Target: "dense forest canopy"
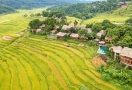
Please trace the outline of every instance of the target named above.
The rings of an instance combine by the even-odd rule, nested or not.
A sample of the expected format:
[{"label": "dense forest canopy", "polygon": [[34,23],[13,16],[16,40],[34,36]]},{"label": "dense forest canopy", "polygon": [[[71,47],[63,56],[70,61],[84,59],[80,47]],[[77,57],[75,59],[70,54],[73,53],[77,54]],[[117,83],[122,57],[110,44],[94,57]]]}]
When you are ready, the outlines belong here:
[{"label": "dense forest canopy", "polygon": [[90,3],[81,3],[69,5],[64,5],[56,6],[46,9],[49,10],[54,11],[56,10],[61,11],[67,14],[68,15],[76,17],[82,19],[87,19],[91,18],[97,13],[102,13],[108,11],[115,10],[117,7],[118,1],[113,0],[109,0],[107,1],[98,1]]},{"label": "dense forest canopy", "polygon": [[1,5],[0,3],[0,14],[13,12],[16,11],[14,9],[8,6],[4,5]]},{"label": "dense forest canopy", "polygon": [[77,0],[71,0],[73,1],[69,0],[0,0],[0,14],[5,13],[7,13],[15,11],[14,9],[29,9],[38,7],[42,7],[50,5],[56,5],[69,4],[76,3],[79,1]]},{"label": "dense forest canopy", "polygon": [[69,0],[0,0],[0,4],[2,4],[15,8],[15,9],[20,8],[25,8],[23,9],[27,8],[25,9],[29,8],[38,7],[43,7],[49,5],[54,5],[67,4],[75,3],[79,0],[71,0],[73,1]]}]

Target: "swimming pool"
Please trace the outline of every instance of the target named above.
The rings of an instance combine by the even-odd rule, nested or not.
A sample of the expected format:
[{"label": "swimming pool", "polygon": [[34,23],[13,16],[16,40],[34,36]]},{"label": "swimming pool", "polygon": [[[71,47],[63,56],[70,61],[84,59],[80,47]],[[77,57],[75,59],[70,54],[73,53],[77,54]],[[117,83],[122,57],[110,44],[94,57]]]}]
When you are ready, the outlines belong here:
[{"label": "swimming pool", "polygon": [[106,51],[106,46],[99,46],[99,48],[97,52],[97,53],[102,54],[106,54],[107,50]]}]

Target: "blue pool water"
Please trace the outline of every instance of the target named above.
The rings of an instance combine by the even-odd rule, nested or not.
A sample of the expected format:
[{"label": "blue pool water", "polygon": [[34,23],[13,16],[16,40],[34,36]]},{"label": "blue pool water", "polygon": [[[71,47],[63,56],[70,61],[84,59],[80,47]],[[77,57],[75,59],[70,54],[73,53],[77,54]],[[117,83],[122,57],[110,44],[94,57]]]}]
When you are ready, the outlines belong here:
[{"label": "blue pool water", "polygon": [[106,46],[99,46],[99,48],[97,52],[97,53],[102,54],[106,54],[107,50],[106,51]]}]

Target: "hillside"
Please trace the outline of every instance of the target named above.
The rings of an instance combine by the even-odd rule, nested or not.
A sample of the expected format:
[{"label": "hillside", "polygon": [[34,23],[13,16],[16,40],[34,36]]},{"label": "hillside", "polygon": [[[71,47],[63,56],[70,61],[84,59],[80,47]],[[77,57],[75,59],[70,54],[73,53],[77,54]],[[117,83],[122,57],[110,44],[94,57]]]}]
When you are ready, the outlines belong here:
[{"label": "hillside", "polygon": [[123,7],[118,9],[114,11],[113,12],[112,14],[123,16],[130,16],[128,17],[132,16],[132,11],[131,13],[132,9],[132,6],[130,4],[129,6]]},{"label": "hillside", "polygon": [[0,5],[0,14],[13,12],[16,11],[14,9],[8,6],[4,5]]},{"label": "hillside", "polygon": [[67,0],[0,0],[0,3],[5,5],[10,6],[16,9],[21,8],[25,8],[23,9],[27,8],[25,9],[29,8],[38,7],[43,7],[49,5],[53,5],[66,4],[75,3],[79,0],[71,0],[73,1]]},{"label": "hillside", "polygon": [[90,3],[81,3],[69,5],[65,5],[55,6],[47,9],[47,10],[54,11],[61,11],[70,16],[71,16],[81,19],[85,19],[83,20],[88,19],[94,17],[95,15],[99,13],[103,13],[109,11],[115,10],[117,8],[118,2],[116,1],[112,2],[114,1],[109,1],[109,0],[107,1],[98,1]]}]

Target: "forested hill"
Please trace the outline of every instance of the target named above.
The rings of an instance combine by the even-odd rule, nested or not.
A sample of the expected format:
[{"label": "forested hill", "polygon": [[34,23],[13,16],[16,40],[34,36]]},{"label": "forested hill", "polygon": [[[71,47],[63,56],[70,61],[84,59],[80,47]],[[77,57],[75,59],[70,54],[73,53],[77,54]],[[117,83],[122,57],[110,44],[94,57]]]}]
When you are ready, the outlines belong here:
[{"label": "forested hill", "polygon": [[42,7],[50,5],[55,5],[70,4],[76,3],[79,1],[77,0],[0,0],[0,14],[4,13],[8,13],[16,11],[14,10],[17,9],[29,9],[38,7]]},{"label": "forested hill", "polygon": [[4,5],[0,5],[0,14],[6,13],[10,13],[16,11],[14,9],[8,6]]},{"label": "forested hill", "polygon": [[105,1],[98,1],[90,3],[81,3],[69,5],[65,5],[55,6],[47,9],[47,10],[56,11],[54,10],[64,12],[65,14],[75,17],[82,19],[88,19],[94,17],[92,16],[96,16],[94,15],[98,13],[103,13],[108,11],[112,11],[118,8],[119,1],[120,2],[124,0],[109,0]]},{"label": "forested hill", "polygon": [[78,2],[78,0],[0,0],[0,4],[2,4],[12,7],[16,9],[21,8],[27,9],[28,8],[32,8],[35,7],[33,8],[38,7],[43,7],[49,5],[56,5],[65,4],[69,4]]}]

